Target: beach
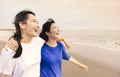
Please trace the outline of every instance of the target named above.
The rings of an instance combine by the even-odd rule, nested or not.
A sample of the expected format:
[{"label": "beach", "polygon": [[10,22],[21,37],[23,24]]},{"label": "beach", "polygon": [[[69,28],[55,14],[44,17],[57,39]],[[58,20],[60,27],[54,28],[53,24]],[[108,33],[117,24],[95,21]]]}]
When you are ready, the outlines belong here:
[{"label": "beach", "polygon": [[88,65],[89,69],[89,71],[87,72],[84,71],[79,67],[69,62],[65,61],[64,60],[63,67],[63,77],[119,77],[120,75],[120,64],[119,60],[120,56],[119,57],[120,51],[119,54],[113,52],[113,50],[111,51],[112,50],[103,49],[95,47],[90,46],[86,46],[80,45],[82,46],[75,46],[74,44],[73,49],[72,48],[70,52],[69,50],[70,55],[72,56],[81,62],[87,65]]},{"label": "beach", "polygon": [[[71,56],[75,58],[82,63],[86,64],[89,68],[89,70],[90,71],[86,72],[80,68],[80,67],[73,64],[67,61],[63,61],[62,69],[63,77],[120,77],[120,60],[119,62],[120,56],[120,37],[119,30],[115,31],[111,30],[112,31],[103,31],[95,30],[97,31],[89,30],[61,30],[61,36],[65,37],[67,39],[71,46],[71,49],[67,51]],[[13,31],[0,31],[0,50],[4,47],[5,43],[13,33]]]},{"label": "beach", "polygon": [[3,47],[4,47],[5,43],[6,42],[0,41],[0,52]]},{"label": "beach", "polygon": [[63,77],[119,77],[120,75],[120,64],[119,60],[120,56],[120,39],[119,30],[63,30],[61,35],[66,38],[69,42],[71,46],[71,50],[69,51],[68,52],[74,57],[81,62],[89,66],[89,71],[87,72],[84,71],[77,66],[65,61],[64,60],[63,67]]}]

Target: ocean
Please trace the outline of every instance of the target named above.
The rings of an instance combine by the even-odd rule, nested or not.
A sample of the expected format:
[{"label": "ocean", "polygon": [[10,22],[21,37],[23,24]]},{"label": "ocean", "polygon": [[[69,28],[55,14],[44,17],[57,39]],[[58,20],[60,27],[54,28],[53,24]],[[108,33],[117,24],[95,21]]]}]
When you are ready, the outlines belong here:
[{"label": "ocean", "polygon": [[110,49],[115,50],[120,50],[120,30],[62,30],[61,33],[62,33],[61,36],[65,37],[68,41],[79,45],[89,45],[97,47]]},{"label": "ocean", "polygon": [[[63,37],[67,39],[70,43],[73,43],[79,45],[89,45],[97,47],[109,49],[114,50],[120,50],[120,30],[70,30],[62,29],[61,32],[61,37]],[[0,40],[3,41],[7,41],[10,37],[10,36],[14,34],[15,31],[11,29],[7,29],[9,30],[0,30]]]}]

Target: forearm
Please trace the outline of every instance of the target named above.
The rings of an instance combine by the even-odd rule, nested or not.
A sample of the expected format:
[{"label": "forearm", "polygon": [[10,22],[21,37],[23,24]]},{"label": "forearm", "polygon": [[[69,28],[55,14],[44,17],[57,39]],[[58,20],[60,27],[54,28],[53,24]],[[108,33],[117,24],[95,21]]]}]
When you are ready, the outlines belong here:
[{"label": "forearm", "polygon": [[77,65],[81,68],[86,71],[88,71],[88,66],[85,65],[78,61],[72,57],[70,57],[69,61]]},{"label": "forearm", "polygon": [[1,74],[0,77],[13,77],[11,75],[3,74]]},{"label": "forearm", "polygon": [[72,63],[77,65],[81,67],[81,69],[84,64],[81,63],[72,57],[70,57],[69,61],[72,62]]},{"label": "forearm", "polygon": [[10,75],[5,75],[2,77],[13,77]]}]

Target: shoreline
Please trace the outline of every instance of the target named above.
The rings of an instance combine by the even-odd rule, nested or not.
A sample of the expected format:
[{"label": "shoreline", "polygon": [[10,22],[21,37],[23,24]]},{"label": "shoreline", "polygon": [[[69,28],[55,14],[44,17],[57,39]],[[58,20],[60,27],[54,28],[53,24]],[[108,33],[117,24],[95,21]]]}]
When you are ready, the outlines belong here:
[{"label": "shoreline", "polygon": [[[117,53],[111,50],[107,50],[105,49],[99,48],[88,46],[82,46],[82,45],[80,46],[73,44],[70,46],[72,47],[70,51],[67,51],[71,56],[75,58],[82,63],[86,64],[89,68],[89,71],[87,72],[84,71],[79,67],[69,62],[65,61],[63,61],[62,71],[63,75],[63,77],[119,77],[120,75],[120,69],[119,65],[120,65],[119,59],[120,57],[116,57],[120,54],[117,54],[120,52],[117,52]],[[6,42],[0,41],[0,50],[3,46],[4,48],[4,46]],[[110,64],[112,61],[115,65]],[[113,57],[113,61],[112,59]],[[108,56],[110,57],[107,57]],[[109,62],[106,62],[107,61]],[[117,65],[119,66],[116,66]]]},{"label": "shoreline", "polygon": [[112,50],[96,47],[95,47],[88,45],[90,46],[82,45],[71,44],[71,50],[70,50],[67,52],[78,54],[76,55],[80,55],[90,59],[94,60],[108,64],[111,64],[111,66],[116,66],[120,68],[120,62],[118,62],[120,57],[119,55],[120,53],[120,49],[119,51],[117,50]]},{"label": "shoreline", "polygon": [[88,72],[86,72],[80,68],[80,67],[73,64],[69,62],[65,61],[63,61],[63,69],[62,67],[63,71],[63,77],[73,77],[74,74],[74,77],[119,77],[120,75],[120,68],[118,68],[114,66],[112,66],[102,62],[99,62],[99,61],[86,58],[75,53],[70,53],[72,52],[68,53],[82,63],[86,64],[89,68]]}]

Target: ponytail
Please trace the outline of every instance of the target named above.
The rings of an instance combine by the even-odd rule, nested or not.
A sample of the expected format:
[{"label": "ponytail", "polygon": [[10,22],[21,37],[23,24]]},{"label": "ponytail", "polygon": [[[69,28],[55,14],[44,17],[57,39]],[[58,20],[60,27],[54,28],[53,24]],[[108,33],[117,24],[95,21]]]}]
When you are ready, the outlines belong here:
[{"label": "ponytail", "polygon": [[22,47],[20,42],[21,42],[22,37],[21,36],[21,32],[20,28],[18,24],[15,24],[16,30],[16,31],[13,36],[13,38],[17,41],[18,45],[18,48],[14,56],[13,57],[13,58],[17,58],[21,56],[22,52]]}]

